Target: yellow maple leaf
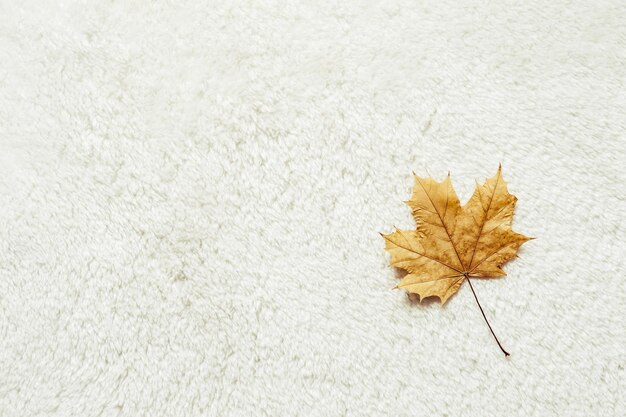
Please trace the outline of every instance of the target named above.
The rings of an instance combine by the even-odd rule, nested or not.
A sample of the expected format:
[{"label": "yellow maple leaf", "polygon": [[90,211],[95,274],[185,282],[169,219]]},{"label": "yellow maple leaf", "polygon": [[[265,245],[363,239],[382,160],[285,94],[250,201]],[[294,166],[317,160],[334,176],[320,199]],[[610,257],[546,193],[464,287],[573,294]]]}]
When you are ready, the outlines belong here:
[{"label": "yellow maple leaf", "polygon": [[449,176],[442,182],[416,176],[411,199],[407,202],[417,223],[417,230],[398,230],[383,236],[386,242],[386,250],[391,254],[391,265],[405,270],[409,273],[401,280],[397,287],[419,295],[420,300],[430,296],[437,296],[443,305],[459,288],[466,279],[475,295],[470,278],[493,278],[507,275],[500,267],[516,256],[518,248],[530,238],[513,231],[511,227],[513,214],[517,198],[509,193],[499,167],[497,174],[482,185],[477,184],[474,193],[465,206],[461,206]]}]

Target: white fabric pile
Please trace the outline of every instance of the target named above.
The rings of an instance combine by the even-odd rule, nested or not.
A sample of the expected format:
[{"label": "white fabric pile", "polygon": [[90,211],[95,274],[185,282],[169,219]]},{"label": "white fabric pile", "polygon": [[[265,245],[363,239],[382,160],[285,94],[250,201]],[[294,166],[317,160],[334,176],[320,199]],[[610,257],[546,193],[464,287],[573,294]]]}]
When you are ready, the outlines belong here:
[{"label": "white fabric pile", "polygon": [[[626,279],[625,169],[626,161],[626,8],[622,1],[570,2],[424,2],[387,0],[379,2],[151,2],[19,1],[0,5],[0,416],[586,416],[624,415]],[[411,172],[442,178],[450,171],[461,201],[467,200],[476,181],[494,175],[500,161],[511,192],[519,197],[514,230],[538,238],[524,246],[504,279],[475,281],[475,289],[497,334],[512,356],[506,360],[489,334],[467,284],[442,308],[437,302],[413,303],[399,290],[379,233],[414,225],[405,201],[412,185]]]}]

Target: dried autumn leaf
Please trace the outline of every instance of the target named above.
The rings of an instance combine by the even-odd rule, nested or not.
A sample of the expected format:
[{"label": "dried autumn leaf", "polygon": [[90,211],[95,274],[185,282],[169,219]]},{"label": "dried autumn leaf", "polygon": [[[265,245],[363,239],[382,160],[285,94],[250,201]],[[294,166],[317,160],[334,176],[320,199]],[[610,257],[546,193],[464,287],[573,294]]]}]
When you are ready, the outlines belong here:
[{"label": "dried autumn leaf", "polygon": [[391,265],[408,271],[397,287],[419,295],[421,299],[431,296],[438,297],[443,304],[457,291],[466,279],[476,297],[470,278],[493,278],[507,275],[501,268],[504,263],[514,258],[520,246],[530,239],[513,231],[511,227],[513,214],[517,198],[509,193],[499,167],[497,174],[482,185],[477,184],[474,193],[465,206],[461,206],[449,176],[442,182],[416,176],[412,196],[408,203],[417,224],[416,230],[397,230],[385,236],[386,250],[391,254]]}]

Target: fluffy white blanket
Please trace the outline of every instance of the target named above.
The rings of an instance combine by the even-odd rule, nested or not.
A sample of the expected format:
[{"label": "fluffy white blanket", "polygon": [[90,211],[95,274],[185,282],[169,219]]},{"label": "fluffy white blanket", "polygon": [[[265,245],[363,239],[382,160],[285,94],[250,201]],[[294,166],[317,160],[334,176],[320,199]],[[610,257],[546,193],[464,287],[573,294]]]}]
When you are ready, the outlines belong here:
[{"label": "fluffy white blanket", "polygon": [[[622,1],[426,2],[388,0],[379,2],[152,2],[19,1],[0,5],[0,416],[564,416],[615,416],[624,414],[626,281],[625,171],[626,159],[626,10]],[[497,334],[513,356],[505,360],[495,344],[466,285],[443,308],[437,303],[415,304],[393,287],[397,279],[377,233],[414,224],[404,201],[412,185],[411,172],[441,178],[450,170],[461,200],[468,199],[475,180],[493,175],[501,161],[511,191],[519,197],[514,229],[538,239],[525,245],[504,279],[475,282],[476,290]]]}]

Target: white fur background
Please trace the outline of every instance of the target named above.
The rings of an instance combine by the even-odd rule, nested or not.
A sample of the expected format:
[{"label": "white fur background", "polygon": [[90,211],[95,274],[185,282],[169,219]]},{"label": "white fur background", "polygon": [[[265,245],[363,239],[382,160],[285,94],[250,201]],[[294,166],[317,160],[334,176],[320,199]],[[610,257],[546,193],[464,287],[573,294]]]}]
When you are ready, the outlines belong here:
[{"label": "white fur background", "polygon": [[[2,2],[0,8],[0,416],[545,416],[619,416],[625,412],[626,176],[626,9],[622,1],[428,2],[388,1],[185,3],[166,1],[49,2],[31,1]],[[526,244],[503,280],[476,281],[475,288],[497,333],[512,356],[506,360],[491,337],[466,283],[443,309],[438,303],[415,304],[394,287],[396,280],[378,232],[414,225],[406,205],[412,183],[411,172],[442,178],[449,170],[462,201],[469,198],[474,182],[494,174],[500,161],[511,191],[519,197],[514,229],[538,239]]]}]

